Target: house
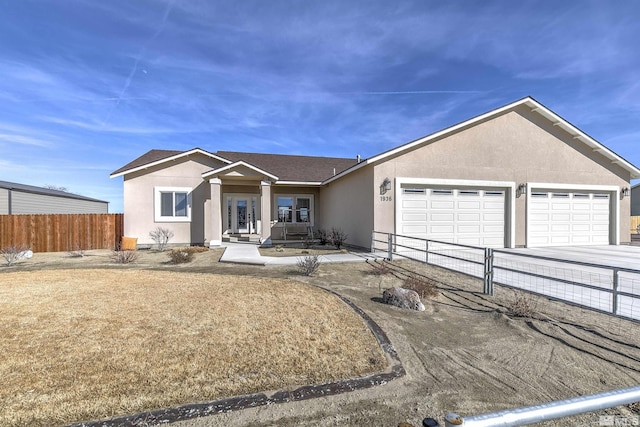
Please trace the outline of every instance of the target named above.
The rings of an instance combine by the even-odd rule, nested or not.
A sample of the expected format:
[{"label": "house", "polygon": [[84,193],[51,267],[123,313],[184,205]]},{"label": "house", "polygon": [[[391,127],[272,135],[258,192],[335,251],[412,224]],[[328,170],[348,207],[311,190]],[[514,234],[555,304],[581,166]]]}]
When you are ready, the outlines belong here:
[{"label": "house", "polygon": [[226,238],[239,234],[256,236],[266,243],[285,238],[289,230],[340,228],[349,235],[348,244],[369,248],[372,230],[487,247],[522,247],[629,243],[630,197],[623,197],[631,179],[640,178],[640,170],[532,98],[528,97],[367,159],[354,159],[229,152],[211,152],[198,148],[186,151],[152,150],[112,173],[111,177],[124,177],[125,234],[139,239],[140,243],[151,243],[148,232],[159,225],[174,230],[174,243],[217,246]]},{"label": "house", "polygon": [[0,215],[25,214],[81,214],[108,213],[108,202],[62,191],[4,181],[0,181]]}]

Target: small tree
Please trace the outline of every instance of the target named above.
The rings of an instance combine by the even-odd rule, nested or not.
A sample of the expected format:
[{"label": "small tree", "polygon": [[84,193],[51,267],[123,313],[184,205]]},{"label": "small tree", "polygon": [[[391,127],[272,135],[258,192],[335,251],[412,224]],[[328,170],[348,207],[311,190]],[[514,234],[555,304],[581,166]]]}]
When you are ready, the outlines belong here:
[{"label": "small tree", "polygon": [[169,241],[174,235],[172,231],[166,228],[163,228],[158,226],[158,227],[149,233],[149,235],[153,241],[157,244],[160,251],[163,251]]},{"label": "small tree", "polygon": [[11,246],[0,249],[0,256],[4,258],[6,266],[12,266],[16,262],[24,257],[25,254],[28,249],[27,247],[20,245],[16,246]]}]

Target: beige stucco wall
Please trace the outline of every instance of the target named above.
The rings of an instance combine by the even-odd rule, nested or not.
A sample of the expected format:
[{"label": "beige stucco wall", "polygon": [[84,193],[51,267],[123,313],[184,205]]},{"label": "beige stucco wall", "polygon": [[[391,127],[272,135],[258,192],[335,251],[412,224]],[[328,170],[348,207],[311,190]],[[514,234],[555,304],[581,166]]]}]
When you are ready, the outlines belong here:
[{"label": "beige stucco wall", "polygon": [[[172,230],[175,236],[170,240],[169,244],[202,244],[209,238],[205,233],[205,214],[210,211],[210,183],[202,179],[201,174],[222,166],[221,162],[200,154],[194,154],[169,163],[164,163],[158,166],[125,175],[124,180],[124,210],[125,214],[124,229],[125,236],[138,238],[138,244],[153,244],[148,233],[158,226]],[[154,187],[192,187],[191,210],[191,222],[156,222],[154,215]]]},{"label": "beige stucco wall", "polygon": [[328,231],[333,227],[341,229],[349,235],[346,244],[367,248],[371,246],[371,233],[374,228],[374,205],[376,186],[373,179],[373,167],[365,167],[349,174],[344,178],[333,181],[320,189],[320,227]]},{"label": "beige stucco wall", "polygon": [[[374,165],[373,179],[376,185],[371,191],[377,191],[377,187],[387,176],[393,182],[398,177],[411,177],[514,182],[516,188],[520,183],[535,182],[586,185],[608,185],[620,187],[629,186],[630,173],[602,156],[537,114],[530,112],[528,108],[523,107],[427,144],[407,153],[393,157]],[[395,202],[383,202],[376,199],[374,227],[377,231],[394,231],[394,211],[396,196],[393,189],[390,194]],[[526,198],[522,196],[515,200],[515,246],[526,245]],[[621,243],[629,242],[629,197],[621,200],[619,216]]]}]

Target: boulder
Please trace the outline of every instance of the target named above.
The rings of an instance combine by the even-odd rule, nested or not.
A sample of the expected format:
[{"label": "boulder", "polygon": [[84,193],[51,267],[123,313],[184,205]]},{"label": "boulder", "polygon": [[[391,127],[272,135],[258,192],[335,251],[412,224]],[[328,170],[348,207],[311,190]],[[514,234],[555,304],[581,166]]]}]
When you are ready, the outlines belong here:
[{"label": "boulder", "polygon": [[31,259],[33,256],[33,252],[30,250],[24,250],[19,253],[18,256],[19,259]]},{"label": "boulder", "polygon": [[425,306],[423,305],[417,292],[412,290],[399,287],[394,287],[383,290],[383,302],[389,304],[402,308],[406,308],[421,311],[425,311]]}]

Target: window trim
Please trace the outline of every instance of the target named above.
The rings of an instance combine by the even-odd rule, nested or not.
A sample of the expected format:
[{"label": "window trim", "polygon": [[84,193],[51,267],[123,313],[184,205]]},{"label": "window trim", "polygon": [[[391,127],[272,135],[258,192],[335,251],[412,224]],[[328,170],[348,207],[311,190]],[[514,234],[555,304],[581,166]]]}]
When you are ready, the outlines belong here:
[{"label": "window trim", "polygon": [[[309,224],[313,227],[315,220],[315,205],[314,194],[302,193],[275,193],[273,200],[273,217],[276,221],[276,225],[282,226],[283,222],[279,220],[278,198],[291,197],[293,206],[297,206],[297,202],[298,198],[306,199],[310,200],[309,212],[310,218]],[[307,224],[307,222],[298,222],[295,213],[292,213],[292,221],[285,223],[294,225],[299,224]]]},{"label": "window trim", "polygon": [[[192,187],[154,187],[154,218],[155,222],[191,222],[192,191]],[[187,216],[162,216],[161,205],[161,193],[187,193]],[[175,205],[174,207],[174,214],[175,212]],[[175,194],[174,196],[174,202],[175,200]]]}]

